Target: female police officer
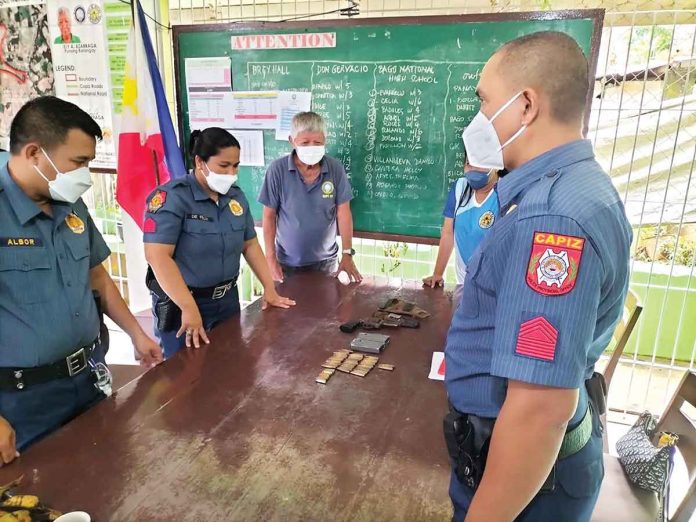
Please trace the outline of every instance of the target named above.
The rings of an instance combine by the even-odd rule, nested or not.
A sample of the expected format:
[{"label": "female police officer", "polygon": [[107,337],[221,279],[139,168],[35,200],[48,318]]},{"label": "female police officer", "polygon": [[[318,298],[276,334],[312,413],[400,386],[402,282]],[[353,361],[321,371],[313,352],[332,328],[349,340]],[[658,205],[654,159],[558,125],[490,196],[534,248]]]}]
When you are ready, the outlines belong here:
[{"label": "female police officer", "polygon": [[236,184],[240,155],[240,144],[231,134],[219,127],[192,132],[190,148],[195,168],[189,176],[170,181],[157,189],[149,196],[144,225],[145,255],[155,277],[149,277],[148,286],[153,291],[153,311],[156,322],[155,332],[164,350],[165,357],[170,357],[184,345],[199,347],[202,341],[208,344],[207,331],[240,311],[236,282],[242,253],[264,287],[264,309],[268,305],[284,308],[294,305],[294,301],[278,295],[255,232],[253,220],[246,197]]}]

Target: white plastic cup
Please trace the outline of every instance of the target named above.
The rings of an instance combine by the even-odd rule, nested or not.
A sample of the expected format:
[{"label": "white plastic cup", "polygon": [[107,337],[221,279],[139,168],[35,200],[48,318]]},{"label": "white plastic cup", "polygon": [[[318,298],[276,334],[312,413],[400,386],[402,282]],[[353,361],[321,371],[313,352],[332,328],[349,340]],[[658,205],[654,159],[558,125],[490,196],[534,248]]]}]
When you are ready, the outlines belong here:
[{"label": "white plastic cup", "polygon": [[85,512],[81,511],[76,511],[74,512],[66,513],[59,517],[55,522],[91,522],[91,518],[89,514]]}]

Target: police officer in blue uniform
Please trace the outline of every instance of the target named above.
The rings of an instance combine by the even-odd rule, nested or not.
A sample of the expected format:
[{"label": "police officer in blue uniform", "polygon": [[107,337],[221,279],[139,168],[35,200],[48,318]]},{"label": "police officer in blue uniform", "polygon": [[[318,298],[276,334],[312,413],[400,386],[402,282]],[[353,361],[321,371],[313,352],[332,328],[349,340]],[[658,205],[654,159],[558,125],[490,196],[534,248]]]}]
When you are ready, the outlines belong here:
[{"label": "police officer in blue uniform", "polygon": [[601,425],[598,416],[602,406],[597,393],[598,376],[593,374],[594,365],[607,344],[621,315],[629,279],[629,255],[632,233],[621,201],[609,178],[595,159],[591,144],[581,138],[589,85],[588,64],[575,40],[561,33],[545,32],[524,36],[501,47],[483,68],[478,89],[482,108],[463,135],[469,163],[480,168],[508,168],[511,172],[497,184],[502,214],[469,262],[461,303],[454,316],[446,344],[446,386],[451,409],[444,421],[445,437],[452,462],[450,492],[456,521],[495,521],[580,522],[590,520],[603,476]]},{"label": "police officer in blue uniform", "polygon": [[54,97],[42,97],[29,102],[18,112],[11,125],[9,163],[0,167],[0,446],[1,464],[11,462],[20,451],[65,423],[104,397],[95,380],[96,368],[104,369],[104,348],[100,342],[100,321],[93,291],[100,293],[102,309],[130,335],[145,365],[161,361],[161,349],[138,325],[101,263],[109,257],[109,250],[96,228],[80,196],[92,185],[87,165],[95,156],[96,140],[102,138],[99,126],[89,115],[75,105]]},{"label": "police officer in blue uniform", "polygon": [[264,287],[264,310],[268,305],[283,308],[295,305],[294,301],[278,295],[255,232],[253,219],[246,196],[236,184],[240,157],[240,144],[230,133],[219,127],[191,133],[190,149],[195,170],[184,178],[172,180],[158,188],[149,196],[144,226],[145,255],[156,279],[148,284],[153,293],[153,312],[156,321],[155,330],[166,357],[170,357],[184,346],[199,348],[202,342],[209,343],[206,332],[240,311],[237,283],[242,253]]}]

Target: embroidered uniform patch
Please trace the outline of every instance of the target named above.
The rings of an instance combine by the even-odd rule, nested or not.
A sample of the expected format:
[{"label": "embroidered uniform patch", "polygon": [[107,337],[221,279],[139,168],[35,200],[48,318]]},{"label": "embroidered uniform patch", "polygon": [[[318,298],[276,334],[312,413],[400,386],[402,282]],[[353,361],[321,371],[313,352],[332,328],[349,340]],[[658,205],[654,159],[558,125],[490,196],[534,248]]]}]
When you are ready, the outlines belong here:
[{"label": "embroidered uniform patch", "polygon": [[555,352],[557,343],[558,333],[555,327],[543,317],[536,317],[521,324],[517,340],[515,354],[545,361],[553,361],[555,357]]},{"label": "embroidered uniform patch", "polygon": [[41,238],[25,237],[0,237],[0,247],[43,247],[43,242]]},{"label": "embroidered uniform patch", "polygon": [[329,198],[333,197],[335,188],[333,182],[329,181],[326,181],[322,184],[321,188],[322,192],[322,197],[325,198]]},{"label": "embroidered uniform patch", "polygon": [[241,216],[244,212],[243,206],[237,201],[233,199],[229,203],[229,208],[233,215],[237,216]]},{"label": "embroidered uniform patch", "polygon": [[147,218],[144,223],[143,230],[143,232],[148,233],[155,233],[157,228],[157,225],[155,220],[151,218]]},{"label": "embroidered uniform patch", "polygon": [[148,205],[148,212],[155,213],[163,206],[166,201],[167,192],[159,190],[152,196]]},{"label": "embroidered uniform patch", "polygon": [[70,213],[65,219],[65,222],[72,232],[76,234],[81,234],[85,231],[85,227],[84,223],[78,215],[74,213]]},{"label": "embroidered uniform patch", "polygon": [[529,287],[542,295],[555,296],[567,294],[574,288],[578,275],[585,239],[576,237],[545,232],[535,232],[526,277],[526,281]]},{"label": "embroidered uniform patch", "polygon": [[200,214],[187,214],[185,219],[208,222],[212,221],[210,217]]}]

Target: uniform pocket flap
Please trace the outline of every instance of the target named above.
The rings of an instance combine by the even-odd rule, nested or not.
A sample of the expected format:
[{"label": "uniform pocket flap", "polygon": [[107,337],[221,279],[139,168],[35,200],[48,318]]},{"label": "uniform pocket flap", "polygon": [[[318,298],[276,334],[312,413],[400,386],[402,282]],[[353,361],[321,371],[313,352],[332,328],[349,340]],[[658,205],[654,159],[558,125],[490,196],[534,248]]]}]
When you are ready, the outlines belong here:
[{"label": "uniform pocket flap", "polygon": [[86,241],[69,241],[68,244],[68,248],[71,252],[72,256],[75,260],[79,260],[87,257],[90,253],[89,243]]},{"label": "uniform pocket flap", "polygon": [[184,222],[183,228],[185,232],[196,234],[215,234],[218,232],[216,223],[212,221],[206,221],[195,219],[186,218]]},{"label": "uniform pocket flap", "polygon": [[46,255],[45,249],[38,249],[30,252],[22,252],[18,251],[8,252],[0,252],[0,271],[4,271],[17,270],[26,272],[38,269],[51,269],[50,259]]}]

